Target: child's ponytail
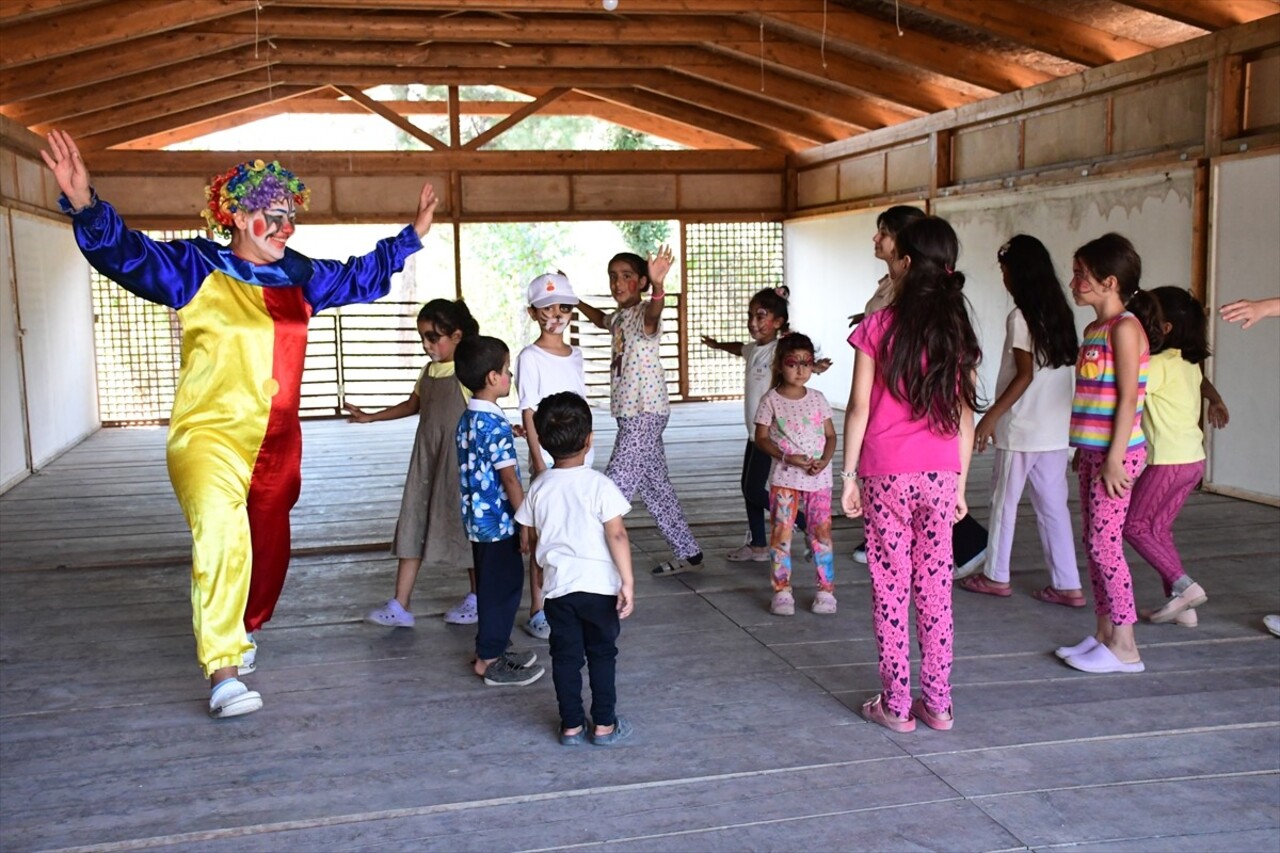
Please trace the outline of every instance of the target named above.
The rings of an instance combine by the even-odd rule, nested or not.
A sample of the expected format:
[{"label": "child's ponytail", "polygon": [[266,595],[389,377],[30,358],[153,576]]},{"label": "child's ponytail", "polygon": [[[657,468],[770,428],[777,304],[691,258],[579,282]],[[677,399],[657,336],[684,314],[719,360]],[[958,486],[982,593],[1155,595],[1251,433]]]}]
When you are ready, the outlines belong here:
[{"label": "child's ponytail", "polygon": [[1201,364],[1212,354],[1208,345],[1207,316],[1203,305],[1188,290],[1173,286],[1158,287],[1149,292],[1159,304],[1163,322],[1170,327],[1160,344],[1151,346],[1152,355],[1167,349],[1178,349],[1183,359],[1192,364]]}]

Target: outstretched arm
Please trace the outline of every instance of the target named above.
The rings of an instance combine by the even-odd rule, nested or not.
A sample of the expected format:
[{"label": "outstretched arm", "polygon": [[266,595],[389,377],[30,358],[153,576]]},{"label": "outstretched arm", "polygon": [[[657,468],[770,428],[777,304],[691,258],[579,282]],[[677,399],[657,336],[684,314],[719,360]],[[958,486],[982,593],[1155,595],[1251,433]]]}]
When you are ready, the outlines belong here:
[{"label": "outstretched arm", "polygon": [[90,177],[77,146],[71,136],[66,131],[54,130],[47,135],[49,151],[41,150],[41,156],[54,175],[59,187],[76,213],[92,204]]},{"label": "outstretched arm", "polygon": [[420,409],[420,399],[415,390],[405,401],[376,412],[366,412],[359,407],[351,403],[344,398],[341,406],[352,414],[347,421],[355,423],[367,423],[398,419],[411,416],[418,413]]},{"label": "outstretched arm", "polygon": [[713,349],[719,350],[737,356],[743,356],[743,342],[721,342],[710,336],[704,335],[700,339],[703,344]]},{"label": "outstretched arm", "polygon": [[607,315],[601,310],[582,301],[578,301],[576,308],[587,320],[600,329],[608,329]]},{"label": "outstretched arm", "polygon": [[1258,300],[1250,300],[1244,299],[1224,305],[1219,309],[1219,313],[1226,322],[1233,323],[1243,321],[1242,329],[1248,329],[1262,318],[1273,317],[1280,317],[1280,297]]}]

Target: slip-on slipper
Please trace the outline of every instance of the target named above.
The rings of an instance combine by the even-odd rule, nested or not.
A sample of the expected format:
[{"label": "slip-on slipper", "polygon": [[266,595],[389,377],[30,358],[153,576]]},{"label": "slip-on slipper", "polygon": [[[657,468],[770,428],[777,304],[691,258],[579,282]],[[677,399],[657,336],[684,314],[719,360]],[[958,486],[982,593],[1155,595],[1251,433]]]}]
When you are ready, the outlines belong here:
[{"label": "slip-on slipper", "polygon": [[622,717],[616,717],[613,731],[606,734],[592,734],[592,744],[598,746],[613,746],[630,737],[634,730],[630,721]]},{"label": "slip-on slipper", "polygon": [[876,696],[868,700],[861,706],[860,715],[867,720],[899,733],[909,733],[914,731],[916,727],[916,721],[914,717],[909,715],[905,720],[897,719],[889,715],[887,706],[883,699],[883,694],[877,694]]},{"label": "slip-on slipper", "polygon": [[1068,666],[1085,672],[1097,674],[1120,673],[1142,673],[1145,669],[1144,664],[1140,661],[1132,663],[1121,662],[1110,649],[1103,644],[1098,644],[1087,652],[1067,658],[1065,662]]},{"label": "slip-on slipper", "polygon": [[1074,608],[1084,607],[1086,602],[1083,595],[1073,597],[1064,595],[1051,586],[1047,586],[1044,588],[1032,593],[1033,597],[1042,602]]},{"label": "slip-on slipper", "polygon": [[1059,647],[1055,651],[1055,655],[1062,660],[1082,654],[1086,653],[1096,647],[1099,643],[1095,636],[1090,635],[1076,645]]},{"label": "slip-on slipper", "polygon": [[1000,587],[993,584],[984,574],[974,574],[962,578],[956,581],[955,585],[967,591],[999,597],[1008,597],[1012,595],[1012,587]]},{"label": "slip-on slipper", "polygon": [[911,715],[922,722],[931,729],[943,731],[951,730],[954,723],[954,710],[949,708],[947,717],[940,717],[932,713],[921,696],[912,703]]}]

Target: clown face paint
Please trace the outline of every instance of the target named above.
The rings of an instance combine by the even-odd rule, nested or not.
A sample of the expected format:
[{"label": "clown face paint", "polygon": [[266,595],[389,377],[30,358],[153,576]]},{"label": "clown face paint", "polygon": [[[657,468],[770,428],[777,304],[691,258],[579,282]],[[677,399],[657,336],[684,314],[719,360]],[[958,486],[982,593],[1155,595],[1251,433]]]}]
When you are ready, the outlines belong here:
[{"label": "clown face paint", "polygon": [[267,209],[252,212],[246,226],[246,237],[254,252],[269,261],[277,261],[283,258],[286,244],[294,232],[296,221],[296,211],[293,199],[283,199],[272,203]]}]

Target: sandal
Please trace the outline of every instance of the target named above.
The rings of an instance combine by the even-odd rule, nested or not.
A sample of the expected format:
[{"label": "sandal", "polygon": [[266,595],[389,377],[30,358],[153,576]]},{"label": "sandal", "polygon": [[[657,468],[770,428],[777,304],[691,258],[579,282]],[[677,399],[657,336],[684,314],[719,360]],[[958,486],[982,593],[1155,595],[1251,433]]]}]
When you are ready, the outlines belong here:
[{"label": "sandal", "polygon": [[946,717],[942,717],[931,712],[922,697],[914,701],[911,711],[912,716],[921,721],[931,729],[945,731],[952,729],[954,722],[954,714],[952,709],[948,708]]},{"label": "sandal", "polygon": [[674,559],[665,561],[651,569],[651,574],[656,577],[666,577],[698,570],[702,566],[692,564],[683,559]]},{"label": "sandal", "polygon": [[1012,587],[1000,587],[993,584],[984,574],[974,574],[962,578],[956,581],[955,585],[967,591],[999,597],[1008,597],[1012,595]]},{"label": "sandal", "polygon": [[916,727],[916,719],[909,715],[905,720],[896,718],[890,715],[882,694],[878,694],[862,705],[860,711],[861,716],[867,720],[899,733],[909,733],[914,731]]},{"label": "sandal", "polygon": [[1032,596],[1042,602],[1074,608],[1080,608],[1085,606],[1086,602],[1083,594],[1074,597],[1064,595],[1051,586],[1047,586],[1041,590],[1033,592]]}]

